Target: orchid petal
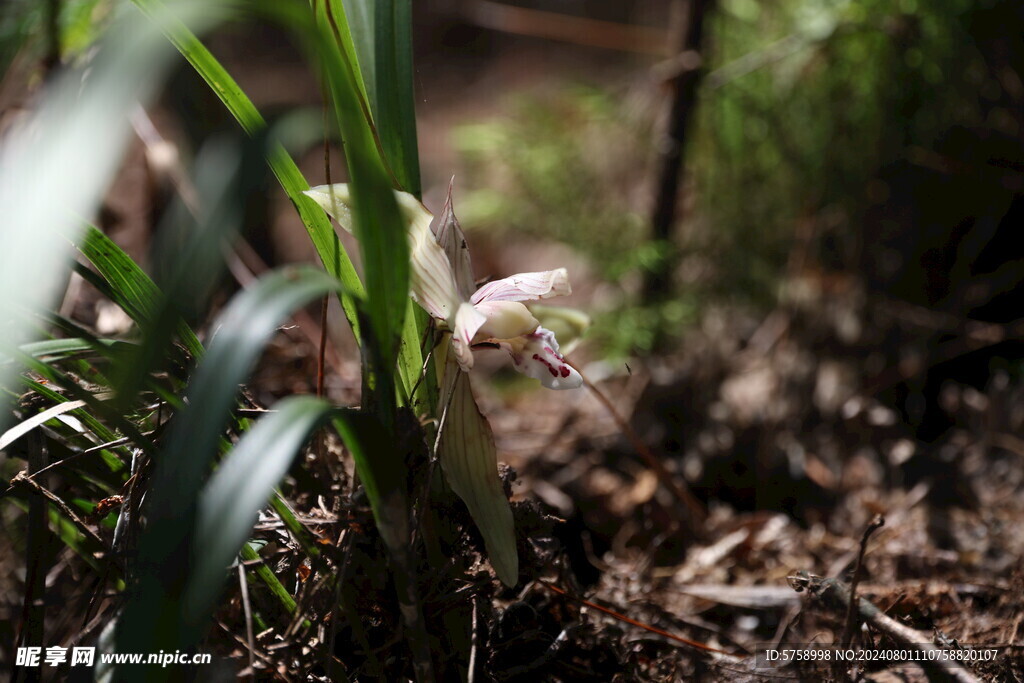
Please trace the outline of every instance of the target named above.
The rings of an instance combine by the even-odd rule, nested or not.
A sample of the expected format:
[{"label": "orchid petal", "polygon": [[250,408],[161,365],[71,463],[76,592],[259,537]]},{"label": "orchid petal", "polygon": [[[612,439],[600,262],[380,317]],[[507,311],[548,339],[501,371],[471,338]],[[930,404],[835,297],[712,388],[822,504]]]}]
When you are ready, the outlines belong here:
[{"label": "orchid petal", "polygon": [[440,215],[436,223],[436,240],[445,252],[453,269],[460,296],[468,301],[475,288],[470,255],[462,229],[452,207],[452,187],[454,179],[449,184],[447,199]]},{"label": "orchid petal", "polygon": [[476,304],[486,301],[521,301],[541,299],[556,296],[569,295],[571,291],[566,268],[560,268],[555,270],[529,273],[523,273],[485,284],[472,295],[471,302]]},{"label": "orchid petal", "polygon": [[459,306],[454,318],[452,342],[452,349],[461,370],[468,371],[472,368],[474,363],[471,348],[471,344],[478,331],[487,321],[486,315],[476,310],[469,302],[464,302]]},{"label": "orchid petal", "polygon": [[329,185],[323,185],[311,188],[303,193],[312,199],[347,232],[353,233],[353,223],[351,213],[351,197],[348,185],[343,183]]},{"label": "orchid petal", "polygon": [[411,260],[411,273],[410,282],[413,298],[433,317],[450,321],[456,312],[462,300],[447,256],[438,244],[429,228],[430,222],[428,213],[426,219],[421,218],[410,225],[409,232]]},{"label": "orchid petal", "polygon": [[571,353],[591,324],[591,318],[584,312],[574,308],[549,306],[540,304],[529,304],[527,309],[539,320],[540,326],[552,332],[559,341],[560,353]]},{"label": "orchid petal", "polygon": [[486,321],[479,329],[479,340],[486,339],[495,339],[504,340],[522,336],[536,330],[540,323],[522,303],[509,301],[488,301],[476,305],[475,310],[484,316]]},{"label": "orchid petal", "polygon": [[536,331],[518,339],[516,344],[500,344],[510,352],[516,370],[538,380],[547,388],[561,390],[579,388],[583,383],[582,376],[558,353],[559,347],[553,333],[539,326]]},{"label": "orchid petal", "polygon": [[[405,192],[395,192],[396,199],[406,221],[411,259],[410,286],[413,299],[434,317],[447,321],[454,315],[462,298],[459,294],[448,258],[436,241],[430,229],[432,215],[415,197]],[[341,184],[315,186],[304,193],[315,201],[347,231],[352,232],[351,196],[348,184]]]}]

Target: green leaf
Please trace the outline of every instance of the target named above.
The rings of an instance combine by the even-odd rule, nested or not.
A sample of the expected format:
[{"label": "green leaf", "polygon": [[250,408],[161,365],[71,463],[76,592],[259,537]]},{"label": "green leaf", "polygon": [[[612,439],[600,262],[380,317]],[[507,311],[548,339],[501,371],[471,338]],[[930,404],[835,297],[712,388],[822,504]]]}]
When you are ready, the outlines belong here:
[{"label": "green leaf", "polygon": [[[351,295],[356,296],[364,291],[347,255],[326,217],[313,201],[301,194],[310,186],[282,146],[275,146],[268,155],[268,163],[296,208],[326,269],[337,276]],[[164,25],[167,36],[213,90],[250,136],[266,126],[264,119],[235,81],[192,32],[183,24],[171,22]],[[331,13],[330,29],[341,59],[334,59],[334,72],[339,73],[338,65],[343,63],[348,72],[339,79],[348,82],[357,106],[348,106],[344,114],[349,117],[358,110],[376,150],[379,144],[372,131],[367,103],[367,88],[355,53],[362,50],[353,42],[344,9],[336,0],[327,0],[326,4],[317,4],[317,11]],[[407,394],[416,383],[422,362],[419,346],[426,318],[420,315],[416,326],[401,323],[401,313],[409,307],[392,306],[400,296],[385,284],[391,278],[375,276],[370,289],[375,292],[372,317],[380,324],[384,311],[390,311],[402,333],[403,383]],[[406,184],[415,194],[419,192],[417,156],[407,151],[416,149],[414,111],[411,94],[411,51],[406,51],[402,69],[410,83],[402,127],[393,134],[401,136],[406,153],[402,156],[405,173],[416,180]],[[385,324],[374,335],[386,349],[381,364],[388,367],[391,350],[386,348],[391,326]],[[361,338],[354,306],[346,296],[341,299],[357,339]],[[158,0],[132,0],[148,14],[157,13],[162,6]],[[420,390],[429,398],[423,402],[433,404],[431,382],[425,382]],[[369,231],[376,232],[379,227],[375,222],[381,216],[370,216]],[[410,28],[397,28],[397,35],[407,35]],[[388,257],[366,260],[364,254],[364,262],[388,261]],[[362,158],[368,156],[365,148],[356,153]],[[391,274],[400,280],[402,272],[396,271]],[[280,13],[288,8],[270,6]],[[401,240],[391,240],[392,244],[401,246]],[[361,213],[375,213],[373,207]],[[346,136],[346,151],[351,143]],[[353,125],[364,126],[356,121]]]},{"label": "green leaf", "polygon": [[[345,142],[345,151],[351,183],[354,225],[362,254],[367,292],[367,309],[373,330],[363,330],[364,349],[372,354],[370,366],[378,376],[377,392],[394,386],[393,376],[406,309],[409,289],[409,251],[404,225],[388,174],[378,153],[372,130],[361,103],[355,65],[346,62],[344,53],[330,34],[314,24],[311,46],[319,57],[333,97],[340,131]],[[387,396],[380,396],[377,403],[387,403]],[[365,339],[371,331],[374,338]]]},{"label": "green leaf", "polygon": [[[171,649],[196,642],[203,626],[181,601],[195,553],[203,550],[193,545],[199,490],[221,446],[222,432],[236,399],[239,384],[245,379],[269,338],[290,313],[320,296],[343,289],[340,282],[324,272],[307,266],[277,270],[261,278],[253,287],[237,295],[215,323],[216,332],[187,392],[187,406],[174,418],[166,449],[159,455],[147,504],[149,523],[140,540],[138,563],[140,580],[135,599],[128,604],[118,629],[118,651],[139,651],[152,647]],[[151,619],[155,609],[163,616],[158,620]]]},{"label": "green leaf", "polygon": [[[116,435],[88,411],[83,409],[73,411],[74,416],[81,420],[96,436],[104,442],[109,442],[116,439]],[[25,379],[24,384],[35,393],[55,403],[63,403],[72,400],[49,387],[32,380]]]},{"label": "green leaf", "polygon": [[[296,209],[326,270],[342,281],[346,295],[340,297],[349,321],[358,335],[358,324],[352,297],[363,293],[363,287],[345,250],[327,219],[316,204],[301,193],[311,186],[303,176],[294,161],[281,145],[273,145],[268,153],[267,162]],[[253,103],[230,75],[189,28],[180,22],[165,22],[164,32],[171,42],[207,83],[246,132],[252,136],[266,128],[266,122]],[[163,4],[157,0],[131,0],[148,15],[155,16],[162,10]]]},{"label": "green leaf", "polygon": [[[61,394],[32,380],[22,379],[35,392],[59,402],[76,399],[84,401],[91,411],[119,430],[139,447],[151,453],[154,448],[152,442],[141,433],[136,425],[109,404],[81,386],[75,380],[53,367],[17,350],[8,349],[3,352],[19,363],[26,369],[37,374],[51,384],[61,388],[66,394]],[[82,418],[86,425],[105,441],[113,440],[112,432],[92,417],[83,408],[73,413]]]},{"label": "green leaf", "polygon": [[[29,356],[45,361],[63,358],[79,353],[98,350],[107,351],[112,348],[119,347],[129,347],[131,343],[110,339],[100,339],[66,338],[42,340],[22,345],[20,351]],[[0,355],[0,363],[11,361]]]},{"label": "green leaf", "polygon": [[[414,101],[410,2],[406,0],[379,2],[370,0],[314,0],[318,11],[326,12],[337,40],[353,69],[359,82],[362,99],[369,102],[368,122],[373,130],[387,166],[401,187],[418,198],[421,194]],[[433,412],[437,399],[433,368],[427,367],[428,381],[420,381],[424,362],[421,346],[423,335],[429,324],[429,317],[410,302],[407,307],[398,362],[403,399],[420,414]],[[417,396],[410,396],[415,386]]]},{"label": "green leaf", "polygon": [[[341,0],[313,0],[314,11],[318,21],[326,22],[343,53],[346,62],[352,66],[361,101],[369,103],[369,99],[360,62],[345,8]],[[372,123],[372,115],[368,118]]]},{"label": "green leaf", "polygon": [[[101,577],[107,576],[109,571],[117,571],[117,566],[113,563],[102,564],[96,557],[101,553],[106,553],[106,549],[90,542],[74,523],[62,515],[55,506],[49,505],[47,511],[51,531],[59,538],[62,544],[74,552]],[[27,495],[31,495],[22,490],[7,498],[13,505],[24,512],[28,511]],[[115,575],[113,579],[113,587],[117,590],[124,590],[124,580]]]},{"label": "green leaf", "polygon": [[254,287],[239,294],[218,318],[208,352],[198,368],[187,393],[189,405],[176,419],[170,442],[161,459],[161,465],[176,485],[164,492],[164,496],[176,499],[181,492],[197,490],[216,450],[220,435],[236,398],[238,387],[246,378],[264,346],[280,324],[295,310],[324,294],[342,290],[341,283],[327,273],[308,267],[292,267],[271,272],[260,279]]},{"label": "green leaf", "polygon": [[[107,283],[113,300],[138,324],[143,325],[152,319],[156,313],[162,299],[160,291],[149,276],[119,247],[94,226],[88,225],[82,239],[76,246],[79,250],[97,269]],[[182,320],[177,325],[177,334],[183,345],[194,358],[202,357],[203,348],[192,329]]]},{"label": "green leaf", "polygon": [[[344,6],[350,13],[355,45],[363,71],[372,117],[375,122],[388,166],[393,170],[401,188],[418,197],[422,195],[417,146],[412,50],[411,0],[344,0]],[[331,5],[336,6],[339,0],[334,0]]]},{"label": "green leaf", "polygon": [[280,492],[275,492],[270,502],[272,508],[278,515],[285,526],[309,557],[314,560],[320,557],[321,553],[320,549],[317,545],[317,537],[311,532],[298,520],[291,507],[284,499]]},{"label": "green leaf", "polygon": [[340,415],[333,418],[333,425],[352,455],[375,517],[377,524],[386,545],[392,550],[408,545],[408,512],[405,469],[395,438],[374,416],[363,413]]},{"label": "green leaf", "polygon": [[[296,608],[296,602],[269,567],[261,563],[254,568],[257,575],[270,590],[289,614],[294,612]],[[262,559],[255,548],[255,544],[250,542],[243,545],[240,554],[241,559],[246,562],[250,562]]]},{"label": "green leaf", "polygon": [[265,416],[243,436],[217,469],[200,497],[196,533],[196,555],[183,600],[191,622],[202,623],[212,613],[226,577],[225,571],[251,532],[258,511],[266,505],[268,499],[318,424],[330,415],[332,408],[327,402],[307,396],[286,398],[275,405],[275,411]]}]

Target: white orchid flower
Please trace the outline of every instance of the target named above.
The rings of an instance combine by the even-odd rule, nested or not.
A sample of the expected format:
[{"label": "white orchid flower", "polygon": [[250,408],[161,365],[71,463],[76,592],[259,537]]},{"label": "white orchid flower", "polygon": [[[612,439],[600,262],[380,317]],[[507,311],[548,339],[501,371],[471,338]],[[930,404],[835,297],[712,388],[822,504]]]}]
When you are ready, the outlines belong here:
[{"label": "white orchid flower", "polygon": [[[487,283],[478,289],[474,285],[471,262],[464,235],[451,209],[451,190],[435,232],[430,231],[433,216],[413,195],[396,191],[396,197],[407,224],[411,258],[410,288],[413,299],[445,328],[452,332],[452,349],[460,368],[468,372],[474,365],[472,349],[476,346],[500,347],[509,353],[517,370],[540,381],[545,387],[553,389],[572,389],[582,386],[582,377],[560,354],[554,333],[542,327],[523,302],[571,294],[566,268],[520,274]],[[313,199],[345,229],[352,232],[351,195],[346,183],[313,187],[304,193]]]}]

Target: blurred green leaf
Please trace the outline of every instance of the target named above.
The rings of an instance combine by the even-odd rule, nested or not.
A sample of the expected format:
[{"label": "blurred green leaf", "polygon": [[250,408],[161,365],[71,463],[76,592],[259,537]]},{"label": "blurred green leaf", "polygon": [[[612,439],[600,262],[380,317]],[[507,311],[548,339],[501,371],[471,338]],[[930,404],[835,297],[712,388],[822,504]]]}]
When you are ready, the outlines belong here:
[{"label": "blurred green leaf", "polygon": [[[108,339],[98,339],[94,340],[78,338],[68,338],[64,339],[51,339],[25,344],[20,347],[20,351],[30,356],[47,362],[81,352],[96,351],[98,347],[105,350],[118,346],[129,346],[130,342]],[[11,361],[0,354],[0,363]]]},{"label": "blurred green leaf", "polygon": [[213,610],[226,578],[225,571],[251,532],[258,511],[266,505],[268,499],[318,424],[327,418],[333,410],[329,403],[312,397],[300,396],[285,399],[276,404],[274,411],[261,419],[239,441],[233,450],[225,457],[200,496],[195,543],[198,552],[182,599],[190,621],[200,623],[208,619]]},{"label": "blurred green leaf", "polygon": [[[340,291],[343,287],[337,279],[315,268],[297,267],[270,272],[249,289],[236,296],[226,310],[218,317],[214,336],[187,392],[187,406],[174,420],[166,448],[160,454],[147,499],[148,525],[140,540],[138,563],[140,582],[134,599],[128,603],[118,628],[119,651],[139,651],[156,648],[172,649],[195,643],[205,624],[181,602],[192,564],[204,549],[195,544],[194,533],[199,492],[205,477],[220,448],[222,432],[236,399],[239,384],[245,379],[270,336],[292,311],[327,293]],[[164,616],[159,620],[151,619],[154,609]]]},{"label": "blurred green leaf", "polygon": [[[9,318],[8,309],[16,303],[21,309],[46,309],[62,283],[68,243],[81,231],[83,216],[92,216],[119,162],[130,130],[127,117],[140,101],[145,102],[158,84],[170,63],[172,53],[159,39],[155,25],[127,15],[113,27],[89,64],[88,87],[83,88],[83,71],[70,70],[58,76],[42,95],[34,112],[6,131],[0,146],[0,206],[4,207],[6,228],[0,232],[0,324],[4,341],[16,346],[28,341],[29,330],[20,322]],[[0,374],[6,374],[9,366],[0,366]]]}]

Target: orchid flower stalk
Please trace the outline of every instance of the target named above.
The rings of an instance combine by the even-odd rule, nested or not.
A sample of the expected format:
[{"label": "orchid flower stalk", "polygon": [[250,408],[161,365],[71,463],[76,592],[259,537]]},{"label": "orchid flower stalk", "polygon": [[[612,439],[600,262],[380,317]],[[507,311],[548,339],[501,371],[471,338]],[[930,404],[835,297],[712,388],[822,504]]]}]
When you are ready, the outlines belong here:
[{"label": "orchid flower stalk", "polygon": [[[474,365],[473,350],[478,344],[507,350],[516,369],[555,390],[581,387],[583,377],[562,358],[554,333],[542,326],[523,302],[571,293],[566,269],[516,275],[475,288],[466,240],[452,209],[450,186],[448,200],[432,232],[433,215],[409,193],[395,192],[407,224],[411,258],[410,283],[412,298],[434,318],[440,328],[452,332],[435,351],[442,394],[437,449],[444,474],[453,491],[464,501],[485,542],[490,561],[501,582],[513,587],[518,581],[518,559],[512,511],[497,473],[497,451],[490,426],[474,399],[467,373]],[[316,187],[306,192],[345,229],[352,232],[349,187],[340,184]]]}]

